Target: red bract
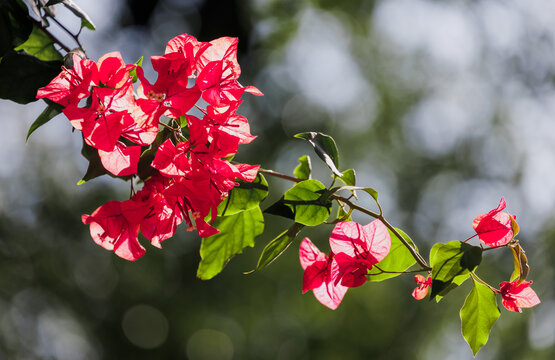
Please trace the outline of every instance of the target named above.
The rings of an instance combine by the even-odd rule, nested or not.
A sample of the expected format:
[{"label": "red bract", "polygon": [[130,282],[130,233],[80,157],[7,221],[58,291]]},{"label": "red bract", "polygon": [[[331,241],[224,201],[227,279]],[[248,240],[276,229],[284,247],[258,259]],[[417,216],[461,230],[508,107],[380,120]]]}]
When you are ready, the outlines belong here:
[{"label": "red bract", "polygon": [[257,96],[263,96],[262,92],[253,86],[244,87],[237,82],[236,72],[231,72],[227,75],[230,64],[223,61],[210,61],[199,74],[197,78],[197,84],[202,93],[202,98],[211,105],[219,107],[226,106],[239,99],[245,91]]},{"label": "red bract", "polygon": [[[201,93],[199,89],[196,85],[190,88],[187,87],[187,68],[185,65],[176,67],[175,61],[171,55],[155,56],[151,57],[151,61],[155,70],[158,72],[158,78],[152,86],[146,79],[142,68],[137,67],[137,75],[141,83],[138,88],[137,92],[142,101],[150,101],[158,105],[165,115],[173,118],[177,118],[184,114],[192,108],[200,97]],[[180,79],[184,80],[182,86]]]},{"label": "red bract", "polygon": [[500,288],[499,293],[501,294],[504,307],[508,310],[516,312],[522,312],[521,308],[529,308],[535,306],[541,302],[535,292],[529,286],[533,281],[524,281],[519,284],[518,279],[511,282],[504,282],[500,283]]},{"label": "red bract", "polygon": [[121,87],[130,80],[129,71],[137,66],[133,64],[125,64],[120,53],[116,51],[106,54],[99,59],[97,65],[99,72],[99,79],[101,84],[110,88],[117,89]]},{"label": "red bract", "polygon": [[[38,91],[37,98],[48,98],[63,105],[63,111],[75,129],[80,130],[86,144],[97,149],[102,165],[114,175],[123,177],[137,174],[139,159],[146,146],[151,145],[144,159],[144,165],[148,166],[148,161],[154,153],[151,170],[141,167],[141,178],[152,176],[145,181],[144,188],[125,202],[112,201],[100,207],[91,215],[83,215],[83,221],[91,226],[91,234],[98,244],[114,251],[123,258],[134,260],[143,254],[144,250],[137,241],[138,230],[155,246],[160,247],[162,241],[174,235],[177,225],[184,221],[189,225],[189,230],[197,229],[200,237],[215,235],[219,231],[209,224],[216,219],[218,205],[237,184],[236,179],[252,182],[257,176],[259,165],[233,164],[226,159],[236,154],[239,144],[246,144],[253,140],[246,117],[235,114],[241,102],[237,100],[245,90],[262,95],[255,87],[242,87],[237,81],[240,71],[237,56],[237,39],[228,37],[217,39],[209,43],[200,42],[190,35],[184,34],[169,40],[164,56],[151,56],[152,66],[159,75],[154,85],[147,81],[140,66],[125,64],[119,52],[108,53],[95,62],[73,55],[73,68],[65,69],[48,85]],[[202,120],[186,114],[201,97],[200,83],[208,98],[216,99],[208,109],[199,109],[205,114]],[[164,133],[165,142],[155,144],[162,114],[174,119],[186,115],[186,128],[181,134],[183,119],[169,123],[170,136]],[[134,68],[140,82],[135,97],[130,72]],[[192,86],[188,83],[200,72],[204,74]]]},{"label": "red bract", "polygon": [[503,197],[501,200],[498,207],[485,214],[478,215],[473,222],[473,227],[482,242],[491,247],[506,245],[518,232],[518,226],[513,215],[505,212],[500,212],[507,206]]},{"label": "red bract", "polygon": [[145,250],[137,240],[139,228],[139,221],[133,218],[126,217],[124,213],[126,206],[130,201],[125,202],[110,201],[96,209],[91,215],[82,215],[82,220],[84,224],[90,224],[90,232],[91,236],[96,243],[108,250],[112,250],[119,256],[125,259],[134,261],[144,255]]},{"label": "red bract", "polygon": [[140,146],[127,146],[121,142],[117,142],[113,150],[108,152],[101,150],[98,151],[101,162],[105,169],[117,176],[123,176],[132,175],[137,173],[137,168],[141,152]]},{"label": "red bract", "polygon": [[337,271],[339,272],[336,277],[337,281],[341,280],[342,285],[350,287],[355,287],[360,286],[367,280],[366,275],[371,268],[385,258],[389,252],[391,245],[391,239],[386,226],[379,220],[375,220],[364,226],[352,221],[341,222],[336,225],[330,237],[330,245],[332,252],[336,254],[333,261],[337,263]]},{"label": "red bract", "polygon": [[228,106],[218,108],[210,105],[206,109],[207,112],[203,119],[212,125],[211,133],[218,132],[224,132],[238,139],[240,144],[248,144],[257,137],[250,134],[250,128],[247,119],[243,116],[236,114],[235,113],[242,101],[234,101]]},{"label": "red bract", "polygon": [[418,274],[416,275],[415,275],[414,279],[418,286],[413,290],[412,295],[416,300],[420,300],[426,297],[430,287],[432,286],[432,280],[431,276],[426,279],[423,275]]},{"label": "red bract", "polygon": [[193,77],[197,66],[198,57],[211,45],[210,43],[200,42],[194,37],[188,34],[184,34],[173,38],[166,44],[165,54],[179,55],[181,58],[180,60],[186,63],[186,77]]},{"label": "red bract", "polygon": [[72,104],[77,105],[80,99],[87,98],[90,94],[89,90],[90,86],[97,86],[99,77],[96,64],[90,60],[81,58],[77,55],[73,53],[73,66],[70,70],[62,66],[62,72],[57,76],[46,86],[37,90],[37,98],[47,98],[64,106]]},{"label": "red bract", "polygon": [[301,265],[304,271],[303,282],[303,293],[312,290],[317,300],[324,305],[333,310],[337,308],[341,302],[348,288],[336,281],[332,274],[337,274],[337,272],[332,272],[332,261],[333,253],[331,253],[329,258],[323,253],[306,237],[301,243],[299,253]]},{"label": "red bract", "polygon": [[178,197],[168,195],[166,190],[171,181],[158,174],[156,174],[146,181],[143,189],[133,196],[132,200],[143,206],[146,210],[141,210],[140,215],[135,217],[140,221],[141,233],[150,240],[152,245],[161,248],[161,242],[173,236],[177,227],[183,220],[183,216]]}]

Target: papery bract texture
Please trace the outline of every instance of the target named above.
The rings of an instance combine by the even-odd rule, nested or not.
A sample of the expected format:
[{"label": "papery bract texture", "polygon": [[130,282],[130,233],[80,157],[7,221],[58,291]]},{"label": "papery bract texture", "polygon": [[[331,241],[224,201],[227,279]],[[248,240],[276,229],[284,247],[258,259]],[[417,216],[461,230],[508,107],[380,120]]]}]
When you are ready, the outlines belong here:
[{"label": "papery bract texture", "polygon": [[502,302],[505,308],[511,311],[518,312],[522,312],[521,308],[529,308],[535,306],[541,302],[534,290],[529,287],[532,281],[524,281],[519,284],[518,279],[512,282],[504,282],[500,283],[500,293],[502,297]]},{"label": "papery bract texture", "polygon": [[333,310],[337,308],[341,302],[348,288],[348,287],[338,284],[332,276],[332,265],[331,258],[333,254],[329,257],[322,253],[307,237],[301,242],[299,254],[301,265],[304,271],[303,282],[303,293],[312,290],[317,300],[324,305]]},{"label": "papery bract texture", "polygon": [[341,222],[336,225],[329,239],[332,252],[335,254],[334,261],[337,265],[334,269],[339,273],[334,275],[338,282],[340,279],[343,286],[354,287],[360,286],[367,280],[366,275],[371,268],[385,258],[389,252],[391,247],[391,239],[386,226],[379,220],[376,220],[364,226],[352,221]]},{"label": "papery bract texture", "polygon": [[112,250],[119,256],[127,260],[135,260],[144,255],[145,250],[138,241],[139,222],[131,221],[124,215],[122,203],[118,201],[110,201],[96,209],[91,215],[82,215],[82,223],[90,225],[90,232],[91,236],[96,243],[108,250]]},{"label": "papery bract texture", "polygon": [[518,231],[518,226],[513,215],[502,211],[507,206],[503,197],[501,200],[498,207],[485,214],[478,215],[473,222],[473,227],[482,242],[491,247],[506,245],[515,236]]},{"label": "papery bract texture", "polygon": [[431,276],[426,279],[423,275],[417,274],[414,278],[415,282],[417,283],[417,287],[413,290],[412,295],[416,300],[420,300],[426,297],[430,288],[432,284],[432,278]]}]

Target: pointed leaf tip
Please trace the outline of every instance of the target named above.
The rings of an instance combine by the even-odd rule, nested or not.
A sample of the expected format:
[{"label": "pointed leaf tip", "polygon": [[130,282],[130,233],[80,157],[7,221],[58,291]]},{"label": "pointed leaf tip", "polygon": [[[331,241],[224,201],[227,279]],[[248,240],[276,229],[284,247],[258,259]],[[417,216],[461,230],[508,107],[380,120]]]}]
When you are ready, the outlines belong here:
[{"label": "pointed leaf tip", "polygon": [[343,177],[343,175],[338,169],[339,165],[339,161],[338,150],[335,142],[333,138],[328,135],[322,133],[316,132],[305,132],[294,135],[295,138],[303,139],[309,142],[313,147],[316,153],[326,164],[335,175],[339,177]]}]

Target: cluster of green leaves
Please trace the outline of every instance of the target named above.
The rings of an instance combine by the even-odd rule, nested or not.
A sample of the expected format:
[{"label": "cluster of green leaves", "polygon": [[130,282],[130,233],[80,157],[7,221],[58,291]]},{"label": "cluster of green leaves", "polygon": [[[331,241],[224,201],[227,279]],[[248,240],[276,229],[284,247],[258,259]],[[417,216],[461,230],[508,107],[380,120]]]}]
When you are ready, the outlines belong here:
[{"label": "cluster of green leaves", "polygon": [[434,299],[438,302],[446,295],[460,285],[469,278],[473,278],[473,287],[466,299],[460,313],[463,336],[469,345],[474,355],[486,344],[491,330],[500,313],[496,300],[496,294],[491,288],[476,277],[473,273],[482,260],[483,248],[458,241],[452,241],[445,244],[439,243],[435,244],[430,251],[430,264],[432,268],[432,288],[430,299]]},{"label": "cluster of green leaves", "polygon": [[[62,4],[81,19],[81,25],[91,30],[96,30],[92,21],[72,0],[28,0],[30,10],[36,14],[38,20],[31,17],[27,5],[20,0],[1,0],[0,5],[0,98],[11,100],[21,104],[25,104],[36,101],[37,90],[46,85],[59,73],[64,60],[61,52],[62,48],[69,50],[52,36],[48,29],[50,25],[48,18],[55,18],[55,4]],[[34,122],[29,130],[27,137],[39,127],[61,113],[62,106],[45,99],[47,104],[46,108]]]}]

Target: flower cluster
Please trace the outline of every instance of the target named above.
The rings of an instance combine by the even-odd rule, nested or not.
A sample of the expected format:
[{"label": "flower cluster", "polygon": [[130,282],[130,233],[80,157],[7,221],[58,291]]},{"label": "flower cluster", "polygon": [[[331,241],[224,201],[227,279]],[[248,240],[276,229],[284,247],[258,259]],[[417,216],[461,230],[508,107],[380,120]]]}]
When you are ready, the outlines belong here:
[{"label": "flower cluster", "polygon": [[323,253],[307,238],[302,240],[299,253],[301,265],[304,271],[303,282],[303,293],[312,290],[317,300],[331,309],[336,309],[342,300],[348,288],[360,286],[366,282],[368,271],[387,256],[391,247],[391,238],[385,225],[379,220],[375,220],[364,226],[352,221],[340,222],[336,225],[329,239],[331,251],[328,257]]},{"label": "flower cluster", "polygon": [[[133,177],[137,175],[139,160],[148,159],[150,169],[147,176],[142,176],[144,187],[125,201],[110,201],[96,209],[91,215],[82,215],[83,222],[90,225],[90,233],[96,243],[128,260],[136,260],[144,254],[145,250],[138,241],[139,230],[155,246],[174,235],[177,226],[184,221],[202,237],[207,237],[219,232],[209,224],[217,215],[217,207],[235,185],[236,178],[251,182],[256,177],[259,166],[231,163],[227,159],[236,153],[240,144],[247,144],[253,140],[247,119],[235,113],[241,103],[240,98],[244,92],[262,95],[259,90],[251,86],[244,87],[238,81],[241,72],[237,59],[237,38],[225,37],[202,43],[190,35],[184,34],[171,39],[167,44],[164,55],[151,57],[152,66],[159,76],[153,84],[146,79],[142,67],[125,63],[118,52],[106,54],[96,62],[73,55],[73,68],[63,68],[61,73],[46,86],[38,90],[37,98],[47,98],[63,106],[63,111],[75,129],[80,130],[87,145],[96,149],[103,167],[114,176]],[[202,119],[187,113],[194,107],[199,109]],[[204,109],[196,103],[201,99],[208,103]],[[135,94],[133,86],[138,79],[139,83]],[[163,116],[168,120],[168,124],[161,122]],[[165,126],[164,132],[159,131],[159,126]],[[145,155],[153,156],[152,161]]]},{"label": "flower cluster", "polygon": [[[478,215],[473,222],[473,227],[476,233],[480,241],[491,248],[503,247],[509,244],[520,249],[518,250],[523,252],[519,245],[515,244],[514,238],[519,231],[519,227],[516,221],[516,216],[502,211],[506,206],[505,198],[501,198],[498,207],[486,213]],[[511,282],[501,282],[499,290],[489,286],[493,291],[501,295],[502,299],[502,303],[507,310],[518,312],[522,312],[521,308],[529,308],[541,303],[535,291],[529,287],[532,281],[524,281],[525,275],[523,279],[519,277]],[[423,275],[415,275],[414,279],[418,286],[413,290],[412,295],[415,299],[420,300],[426,297],[429,289],[432,285],[432,277],[425,278]],[[518,274],[523,271],[522,266],[529,266],[520,264],[518,259],[516,263],[519,269]]]}]

